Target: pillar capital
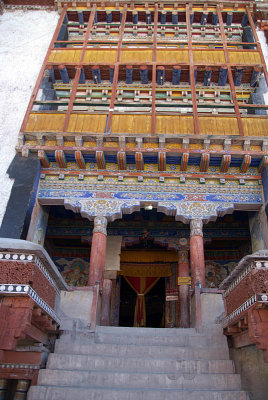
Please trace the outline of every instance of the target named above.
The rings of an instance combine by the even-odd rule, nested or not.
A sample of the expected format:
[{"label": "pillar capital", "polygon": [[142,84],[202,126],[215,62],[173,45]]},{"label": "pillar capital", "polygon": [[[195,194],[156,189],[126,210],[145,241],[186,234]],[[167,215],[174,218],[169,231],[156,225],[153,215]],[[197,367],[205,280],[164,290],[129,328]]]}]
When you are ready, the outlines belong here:
[{"label": "pillar capital", "polygon": [[93,233],[102,233],[106,235],[107,235],[107,218],[102,216],[98,216],[94,218],[94,226]]},{"label": "pillar capital", "polygon": [[201,219],[194,219],[190,221],[190,236],[202,236],[203,238],[203,223]]}]

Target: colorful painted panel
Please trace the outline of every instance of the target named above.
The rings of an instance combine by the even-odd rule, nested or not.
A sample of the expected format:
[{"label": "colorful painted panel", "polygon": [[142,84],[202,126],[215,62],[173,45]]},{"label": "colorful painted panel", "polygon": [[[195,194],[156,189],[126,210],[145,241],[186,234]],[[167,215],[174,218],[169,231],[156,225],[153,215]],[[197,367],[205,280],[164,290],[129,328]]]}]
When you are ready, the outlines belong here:
[{"label": "colorful painted panel", "polygon": [[89,261],[89,257],[88,259],[76,258],[72,258],[54,257],[53,260],[57,266],[60,272],[68,285],[80,287],[81,286],[86,286],[88,281]]}]

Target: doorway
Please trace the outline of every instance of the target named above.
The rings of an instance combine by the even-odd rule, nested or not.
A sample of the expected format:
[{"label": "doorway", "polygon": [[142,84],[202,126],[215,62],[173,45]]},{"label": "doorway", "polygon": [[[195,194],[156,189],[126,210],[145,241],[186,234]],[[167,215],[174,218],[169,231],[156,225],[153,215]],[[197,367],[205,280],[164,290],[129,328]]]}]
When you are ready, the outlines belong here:
[{"label": "doorway", "polygon": [[[152,288],[145,296],[146,324],[144,326],[154,328],[165,328],[165,278],[161,277]],[[120,301],[119,326],[134,327],[135,309],[137,299],[137,295],[136,293],[123,276],[121,280]]]}]

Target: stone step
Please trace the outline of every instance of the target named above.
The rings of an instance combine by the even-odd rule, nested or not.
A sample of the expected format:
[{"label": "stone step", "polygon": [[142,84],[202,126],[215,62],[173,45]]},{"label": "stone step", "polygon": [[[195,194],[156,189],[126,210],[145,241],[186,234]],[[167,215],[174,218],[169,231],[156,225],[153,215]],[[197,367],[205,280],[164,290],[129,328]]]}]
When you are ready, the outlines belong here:
[{"label": "stone step", "polygon": [[54,352],[64,354],[68,351],[68,354],[97,355],[113,355],[123,357],[140,357],[158,359],[160,358],[178,360],[199,360],[203,359],[208,360],[218,360],[216,359],[224,360],[229,359],[229,355],[227,347],[224,344],[220,346],[221,345],[206,347],[185,347],[159,346],[139,345],[101,344],[89,342],[88,344],[76,342],[72,343],[68,343],[61,340],[57,340]]},{"label": "stone step", "polygon": [[93,387],[99,388],[107,387],[111,388],[140,389],[168,389],[191,390],[241,390],[241,385],[240,376],[236,374],[185,374],[173,373],[169,374],[149,373],[136,373],[108,372],[61,370],[44,369],[39,371],[38,381],[38,385],[58,386]]},{"label": "stone step", "polygon": [[27,400],[88,400],[249,400],[247,393],[243,391],[212,391],[204,390],[202,391],[198,390],[194,391],[186,390],[181,391],[175,390],[167,390],[163,391],[159,390],[119,390],[111,388],[104,389],[94,388],[76,388],[64,387],[64,395],[62,387],[40,386],[32,386],[29,391]]},{"label": "stone step", "polygon": [[234,368],[231,360],[182,360],[148,359],[132,357],[133,358],[127,358],[112,356],[77,355],[63,354],[54,354],[49,355],[47,364],[47,368],[52,369],[61,369],[63,368],[71,370],[93,370],[98,371],[103,370],[107,371],[140,372],[177,373],[200,373],[204,374],[209,373],[234,373]]},{"label": "stone step", "polygon": [[108,333],[114,335],[136,336],[136,335],[149,336],[149,337],[158,336],[164,337],[169,336],[179,336],[192,335],[201,336],[197,332],[195,328],[144,328],[126,327],[104,326],[96,326],[96,333]]},{"label": "stone step", "polygon": [[202,347],[207,346],[211,343],[210,339],[204,335],[193,335],[163,336],[155,336],[129,335],[129,336],[121,334],[121,335],[116,334],[112,335],[109,333],[104,333],[100,332],[95,334],[95,343],[121,344],[128,344],[158,346],[172,346],[187,347],[185,346]]}]

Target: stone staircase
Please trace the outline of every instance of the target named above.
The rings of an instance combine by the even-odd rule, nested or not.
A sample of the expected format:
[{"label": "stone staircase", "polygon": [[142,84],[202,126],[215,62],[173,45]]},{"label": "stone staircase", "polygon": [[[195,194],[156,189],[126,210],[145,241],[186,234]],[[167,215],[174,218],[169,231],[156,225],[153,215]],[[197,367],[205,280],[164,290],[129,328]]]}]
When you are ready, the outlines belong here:
[{"label": "stone staircase", "polygon": [[226,339],[222,334],[204,334],[196,333],[195,329],[169,329],[97,327],[95,333],[81,334],[64,334],[56,343],[55,353],[50,354],[47,365],[47,369],[40,371],[37,386],[31,388],[28,394],[28,400],[158,400],[249,400],[247,393],[241,390],[240,376],[234,373],[233,363],[229,359],[229,354]]}]

